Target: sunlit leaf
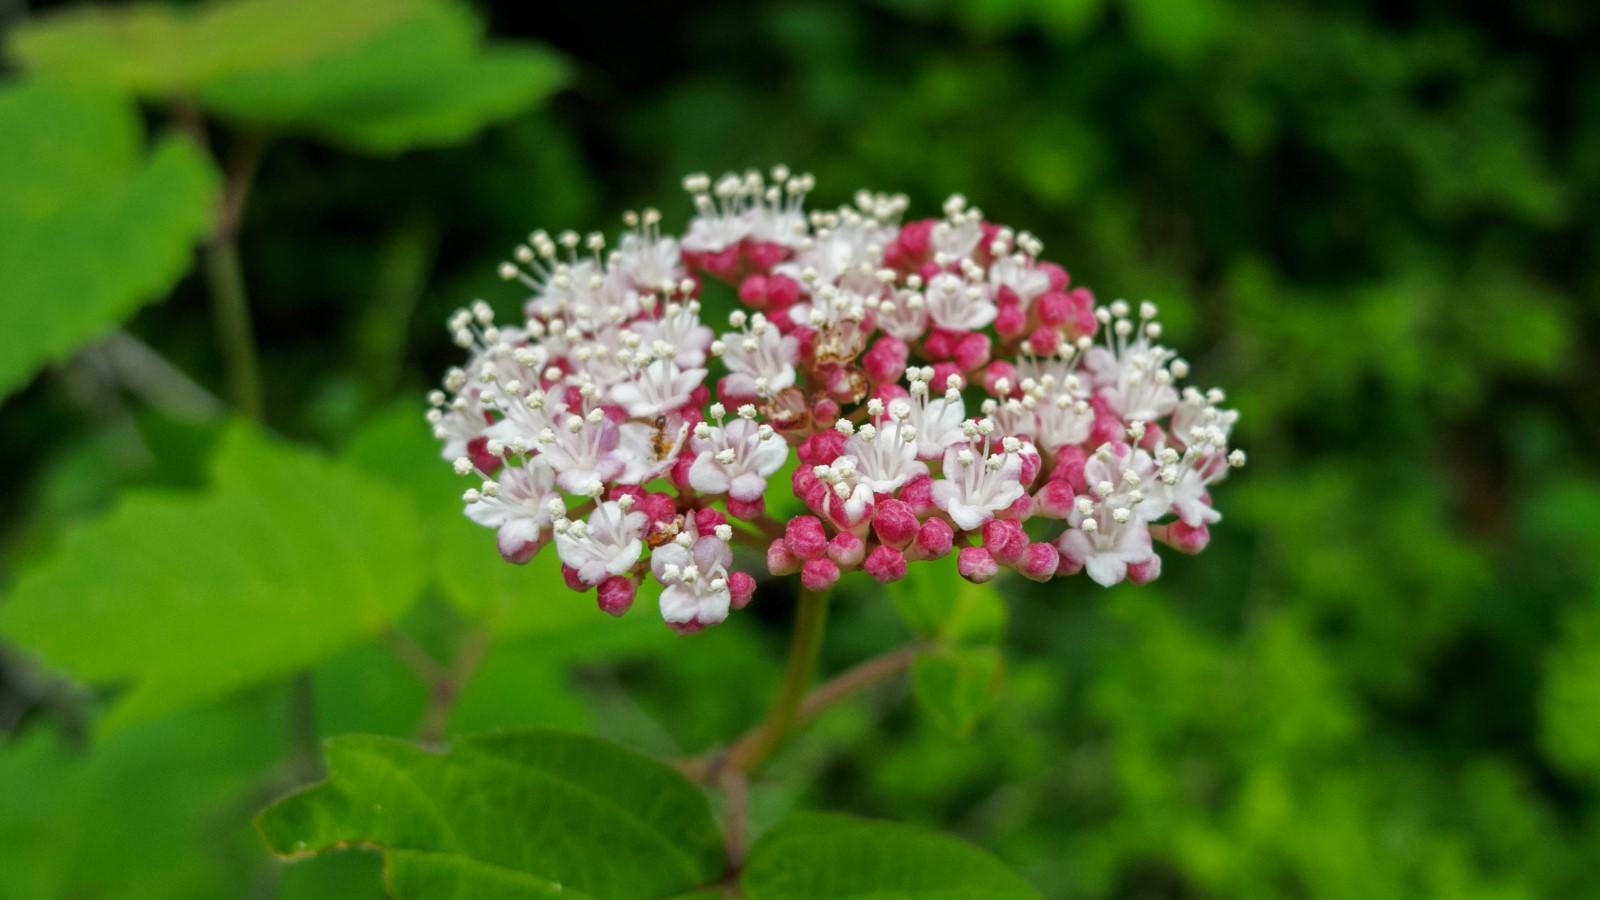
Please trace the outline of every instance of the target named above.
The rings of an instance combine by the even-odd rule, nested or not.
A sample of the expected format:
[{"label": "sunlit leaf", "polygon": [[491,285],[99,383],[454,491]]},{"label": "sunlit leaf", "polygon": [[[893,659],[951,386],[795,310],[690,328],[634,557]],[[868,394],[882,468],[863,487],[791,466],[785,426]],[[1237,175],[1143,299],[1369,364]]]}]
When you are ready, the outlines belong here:
[{"label": "sunlit leaf", "polygon": [[154,2],[120,7],[76,6],[42,16],[16,29],[7,44],[8,53],[26,68],[49,78],[163,98],[190,95],[219,78],[253,72],[293,70],[323,56],[349,50],[431,5],[424,0],[348,0],[334,4],[315,0],[235,0],[193,7]]},{"label": "sunlit leaf", "polygon": [[20,577],[15,589],[0,607],[0,634],[80,679],[97,684],[129,684],[105,723],[108,730],[222,695],[244,685],[279,677],[325,658],[388,625],[414,601],[427,568],[421,528],[405,499],[352,469],[330,463],[318,455],[265,439],[243,425],[226,434],[214,464],[212,488],[201,494],[136,493],[106,516],[67,532],[54,555]]},{"label": "sunlit leaf", "polygon": [[223,79],[210,86],[202,97],[206,105],[234,119],[313,134],[364,152],[396,152],[413,146],[445,144],[465,139],[487,124],[532,107],[560,86],[566,69],[554,52],[535,45],[500,43],[478,48],[478,24],[465,9],[440,6],[399,25],[353,52],[326,58],[292,71],[249,74]]},{"label": "sunlit leaf", "polygon": [[61,359],[116,327],[143,304],[161,297],[187,270],[191,249],[207,228],[216,189],[216,176],[209,162],[188,140],[164,138],[146,155],[136,110],[114,96],[40,84],[0,87],[0,134],[5,135],[5,163],[0,166],[0,399],[21,385],[41,366]]},{"label": "sunlit leaf", "polygon": [[529,898],[533,897],[664,898],[717,881],[725,866],[721,839],[703,792],[670,767],[593,738],[549,732],[510,732],[460,739],[443,755],[423,751],[406,741],[358,736],[335,738],[327,744],[330,780],[284,799],[263,813],[258,824],[272,850],[296,858],[353,843],[384,851],[388,880],[396,898]]},{"label": "sunlit leaf", "polygon": [[740,884],[749,900],[844,900],[848,898],[947,898],[982,897],[997,900],[1038,897],[1039,893],[993,856],[957,839],[905,825],[869,821],[841,815],[805,814],[788,818],[762,837],[751,850]]}]

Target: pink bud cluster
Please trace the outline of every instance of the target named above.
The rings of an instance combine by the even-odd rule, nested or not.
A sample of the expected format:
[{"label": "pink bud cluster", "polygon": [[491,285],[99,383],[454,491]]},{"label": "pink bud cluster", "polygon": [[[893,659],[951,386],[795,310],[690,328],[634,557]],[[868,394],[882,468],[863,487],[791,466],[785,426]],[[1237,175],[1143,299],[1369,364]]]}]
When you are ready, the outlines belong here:
[{"label": "pink bud cluster", "polygon": [[[655,211],[625,217],[630,230],[608,254],[602,236],[536,232],[501,272],[529,289],[522,326],[500,327],[481,301],[453,316],[449,329],[473,358],[433,394],[429,418],[459,472],[483,480],[466,494],[467,515],[498,531],[501,554],[522,563],[553,539],[571,587],[596,591],[603,610],[625,612],[647,573],[662,583],[661,612],[670,625],[688,631],[719,621],[749,600],[755,581],[733,567],[733,543],[765,545],[767,569],[821,591],[858,568],[883,583],[904,577],[910,564],[956,554],[959,574],[980,583],[1008,568],[1038,582],[1083,571],[1100,584],[1149,581],[1161,573],[1157,542],[1189,554],[1202,550],[1217,519],[1209,488],[1245,459],[1227,444],[1237,413],[1221,408],[1222,392],[1178,387],[1189,366],[1162,343],[1154,304],[1105,303],[1041,256],[1037,238],[987,221],[959,195],[946,202],[943,218],[901,223],[905,198],[860,192],[852,205],[823,213],[802,210],[812,180],[779,167],[770,172],[685,179],[696,210],[682,241],[661,234]],[[768,479],[796,457],[790,487],[809,512],[780,524],[767,516]],[[702,277],[735,287],[740,305],[719,334],[701,320]]]}]

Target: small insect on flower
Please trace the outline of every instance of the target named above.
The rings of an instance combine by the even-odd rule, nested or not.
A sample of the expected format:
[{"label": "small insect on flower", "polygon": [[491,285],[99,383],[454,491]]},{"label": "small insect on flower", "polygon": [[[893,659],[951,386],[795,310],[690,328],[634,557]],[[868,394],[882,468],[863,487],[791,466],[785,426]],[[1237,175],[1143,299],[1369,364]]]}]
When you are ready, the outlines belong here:
[{"label": "small insect on flower", "polygon": [[[1191,366],[1164,343],[1155,303],[1102,302],[1043,254],[1038,237],[990,221],[961,195],[951,196],[939,218],[903,222],[905,197],[860,191],[849,206],[820,212],[804,209],[814,179],[779,168],[684,179],[694,211],[681,238],[665,233],[657,210],[627,213],[616,249],[600,233],[534,231],[499,268],[504,279],[525,289],[517,323],[501,325],[489,304],[478,300],[451,316],[447,328],[468,358],[429,395],[428,421],[457,473],[475,482],[464,494],[468,517],[495,530],[503,557],[522,564],[552,543],[573,590],[595,590],[601,610],[626,612],[647,576],[660,583],[660,614],[675,630],[695,632],[749,602],[756,584],[734,547],[751,547],[772,576],[795,573],[817,591],[856,569],[884,583],[904,577],[909,566],[959,552],[958,572],[978,582],[1009,568],[1037,582],[1082,572],[1103,586],[1159,577],[1158,544],[1189,554],[1203,550],[1220,515],[1210,491],[1246,458],[1229,443],[1237,417],[1220,390],[1181,385]],[[721,330],[704,321],[700,295],[705,278],[731,284],[742,303]],[[788,487],[810,513],[779,523],[765,511],[772,477],[793,462]]]}]

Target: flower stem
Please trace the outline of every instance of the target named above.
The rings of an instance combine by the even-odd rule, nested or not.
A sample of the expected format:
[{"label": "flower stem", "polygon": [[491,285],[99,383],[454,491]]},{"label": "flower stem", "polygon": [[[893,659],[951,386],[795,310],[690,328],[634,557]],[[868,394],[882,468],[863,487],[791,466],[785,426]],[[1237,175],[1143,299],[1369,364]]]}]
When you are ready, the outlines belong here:
[{"label": "flower stem", "polygon": [[797,601],[797,610],[786,671],[777,700],[763,723],[728,751],[727,763],[748,774],[756,771],[778,747],[797,721],[803,700],[814,674],[824,632],[830,595],[826,592],[816,592],[802,588]]}]

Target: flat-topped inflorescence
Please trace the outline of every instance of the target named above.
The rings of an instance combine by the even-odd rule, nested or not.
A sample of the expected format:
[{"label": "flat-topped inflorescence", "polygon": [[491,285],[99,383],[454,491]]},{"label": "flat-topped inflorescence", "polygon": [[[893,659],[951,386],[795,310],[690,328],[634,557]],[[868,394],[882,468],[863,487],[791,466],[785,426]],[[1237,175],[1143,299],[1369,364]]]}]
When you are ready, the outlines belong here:
[{"label": "flat-topped inflorescence", "polygon": [[[992,223],[958,194],[945,203],[942,217],[903,223],[905,198],[860,191],[850,206],[822,213],[803,209],[813,179],[778,166],[770,172],[688,177],[694,213],[681,240],[663,233],[657,210],[625,214],[626,231],[613,250],[601,234],[534,232],[501,268],[502,277],[527,289],[519,324],[502,326],[482,300],[451,316],[448,330],[470,358],[430,395],[429,420],[457,472],[478,482],[464,493],[467,516],[497,531],[501,555],[522,564],[553,541],[567,582],[615,615],[627,611],[644,577],[661,583],[661,615],[675,629],[691,631],[719,621],[751,599],[755,578],[736,567],[735,543],[761,547],[771,575],[797,574],[809,589],[822,590],[853,569],[885,582],[904,577],[909,565],[957,553],[960,574],[981,582],[1008,568],[1039,582],[1083,571],[1097,583],[1146,582],[1160,575],[1159,543],[1188,554],[1203,550],[1219,517],[1210,488],[1245,460],[1228,442],[1236,417],[1219,390],[1180,386],[1190,367],[1162,339],[1154,303],[1099,302],[1060,266],[1044,260],[1037,237]],[[781,523],[767,516],[769,481],[794,457],[789,488],[809,512]],[[703,278],[731,283],[742,305],[720,329],[703,320]]]}]

